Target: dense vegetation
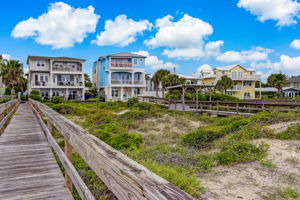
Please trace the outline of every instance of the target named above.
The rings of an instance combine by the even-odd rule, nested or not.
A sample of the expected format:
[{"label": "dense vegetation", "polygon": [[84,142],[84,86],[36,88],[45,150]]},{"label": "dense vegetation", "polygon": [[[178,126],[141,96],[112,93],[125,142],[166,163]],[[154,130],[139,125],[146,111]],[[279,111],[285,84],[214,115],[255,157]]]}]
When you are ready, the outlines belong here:
[{"label": "dense vegetation", "polygon": [[[265,137],[269,138],[286,139],[300,139],[300,124],[294,125],[282,133],[276,134],[265,126],[274,123],[299,119],[299,115],[292,113],[262,112],[247,119],[237,116],[222,118],[217,118],[204,115],[200,116],[189,113],[185,113],[177,111],[171,111],[161,106],[145,103],[138,103],[136,99],[131,99],[127,102],[103,102],[89,103],[67,102],[57,100],[46,103],[52,108],[84,127],[89,132],[113,147],[121,151],[127,155],[190,194],[196,198],[200,197],[200,193],[203,188],[200,181],[197,177],[199,172],[204,172],[209,171],[212,167],[220,165],[232,165],[236,163],[240,163],[254,161],[261,161],[268,149],[268,145],[263,143],[259,144],[252,144],[251,139],[261,138]],[[79,156],[75,156],[74,163],[76,167],[84,178],[98,199],[111,196],[105,187]],[[176,132],[179,126],[183,128],[190,127],[184,132]],[[199,122],[198,126],[191,127],[192,122]],[[165,126],[157,130],[156,123]],[[173,122],[177,127],[171,127]]]}]

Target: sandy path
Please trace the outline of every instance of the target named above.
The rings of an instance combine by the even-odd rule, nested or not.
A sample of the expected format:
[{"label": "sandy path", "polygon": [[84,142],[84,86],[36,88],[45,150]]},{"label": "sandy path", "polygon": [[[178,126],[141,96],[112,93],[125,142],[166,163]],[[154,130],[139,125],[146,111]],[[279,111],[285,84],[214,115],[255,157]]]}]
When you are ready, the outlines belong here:
[{"label": "sandy path", "polygon": [[[300,141],[287,141],[267,139],[260,139],[252,142],[257,143],[264,142],[270,145],[270,148],[266,159],[271,161],[276,166],[265,166],[257,162],[242,164],[226,167],[223,166],[214,168],[213,172],[202,174],[198,177],[201,179],[203,185],[207,188],[202,194],[202,199],[217,200],[217,199],[228,200],[240,199],[251,200],[270,199],[270,194],[274,194],[276,192],[276,188],[280,188],[291,187],[300,192]],[[277,197],[274,199],[282,199],[281,197]]]}]

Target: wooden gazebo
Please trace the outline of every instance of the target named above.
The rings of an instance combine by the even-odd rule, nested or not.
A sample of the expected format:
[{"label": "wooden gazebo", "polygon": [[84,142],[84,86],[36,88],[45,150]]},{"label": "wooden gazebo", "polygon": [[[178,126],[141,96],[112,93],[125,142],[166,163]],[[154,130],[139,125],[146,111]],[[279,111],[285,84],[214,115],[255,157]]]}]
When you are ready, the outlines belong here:
[{"label": "wooden gazebo", "polygon": [[198,109],[198,98],[199,90],[206,89],[209,91],[210,97],[210,102],[211,100],[211,92],[214,87],[214,85],[195,84],[180,84],[182,85],[171,86],[166,88],[167,90],[171,90],[178,89],[182,90],[182,100],[183,110],[185,110],[185,91],[188,89],[194,89],[196,92],[196,109]]}]

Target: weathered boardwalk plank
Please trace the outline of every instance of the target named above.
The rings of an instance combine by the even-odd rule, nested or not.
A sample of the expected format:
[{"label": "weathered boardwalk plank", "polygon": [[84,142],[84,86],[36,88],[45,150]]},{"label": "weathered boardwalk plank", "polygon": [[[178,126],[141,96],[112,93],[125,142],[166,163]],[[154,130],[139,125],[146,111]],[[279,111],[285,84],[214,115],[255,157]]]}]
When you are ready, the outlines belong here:
[{"label": "weathered boardwalk plank", "polygon": [[20,105],[12,119],[0,137],[0,200],[20,200],[24,199],[28,200],[39,199],[55,200],[64,199],[73,199],[65,184],[64,178],[54,157],[43,132],[37,120],[33,114],[31,107],[27,104],[20,104]]}]

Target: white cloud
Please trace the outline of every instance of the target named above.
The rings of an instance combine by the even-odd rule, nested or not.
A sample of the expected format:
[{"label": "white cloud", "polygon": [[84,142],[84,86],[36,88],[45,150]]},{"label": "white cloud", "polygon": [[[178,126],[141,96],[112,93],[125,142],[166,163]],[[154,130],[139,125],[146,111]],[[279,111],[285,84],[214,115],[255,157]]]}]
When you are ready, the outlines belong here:
[{"label": "white cloud", "polygon": [[212,67],[211,66],[207,64],[204,64],[202,65],[197,68],[197,72],[198,74],[202,71],[212,71]]},{"label": "white cloud", "polygon": [[173,69],[178,67],[177,65],[171,62],[165,62],[162,60],[161,60],[156,56],[151,56],[148,51],[140,51],[136,52],[132,52],[135,54],[142,55],[147,57],[145,61],[145,65],[151,68],[152,69],[156,69],[154,70],[161,69]]},{"label": "white cloud", "polygon": [[300,63],[300,56],[296,57],[291,57],[287,55],[281,55],[280,58],[281,59],[277,62],[272,62],[269,60],[265,62],[262,62],[254,64],[251,66],[259,70],[268,69],[272,72],[275,73],[282,72],[288,74],[294,74],[298,72],[299,71]]},{"label": "white cloud", "polygon": [[100,16],[94,13],[94,9],[91,5],[86,8],[74,8],[69,5],[62,2],[57,2],[50,5],[48,12],[43,14],[37,18],[30,18],[26,20],[19,22],[14,28],[12,32],[12,37],[19,38],[25,38],[32,37],[37,43],[45,45],[50,45],[54,48],[65,48],[74,46],[75,43],[81,43],[87,37],[87,33],[94,33],[96,28],[97,23]]},{"label": "white cloud", "polygon": [[290,45],[291,47],[295,49],[300,50],[300,39],[296,39],[292,41]]},{"label": "white cloud", "polygon": [[[218,41],[209,43],[205,45],[204,39],[213,33],[213,27],[209,23],[205,22],[200,19],[192,17],[186,14],[178,21],[176,22],[173,21],[173,16],[168,15],[160,19],[156,19],[156,27],[158,30],[155,36],[145,41],[146,45],[153,48],[162,47],[166,47],[162,53],[170,58],[187,59],[197,59],[202,58],[211,54],[215,54],[223,44],[223,41]],[[206,52],[206,48],[210,52],[208,53]]]},{"label": "white cloud", "polygon": [[1,55],[3,59],[9,60],[12,59],[12,56],[8,54],[0,54]]},{"label": "white cloud", "polygon": [[252,13],[252,14],[257,16],[259,21],[263,22],[267,20],[273,20],[277,21],[277,26],[287,26],[298,23],[297,22],[296,17],[300,16],[299,15],[300,5],[296,0],[239,0],[238,4],[237,4],[239,8],[243,8]]},{"label": "white cloud", "polygon": [[255,47],[250,50],[246,51],[227,51],[221,54],[215,58],[219,61],[224,62],[239,62],[243,63],[248,62],[256,62],[266,60],[270,59],[269,58],[269,54],[273,52],[273,50],[265,48],[259,47]]},{"label": "white cloud", "polygon": [[100,46],[110,45],[123,47],[127,45],[136,41],[136,37],[138,34],[142,34],[145,30],[150,30],[153,25],[147,20],[145,20],[135,21],[131,19],[127,19],[127,15],[120,15],[116,17],[114,21],[108,19],[105,23],[105,30],[97,35],[97,39],[93,41],[92,42]]}]

